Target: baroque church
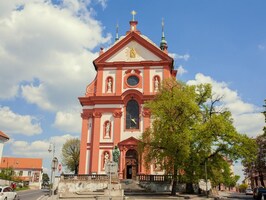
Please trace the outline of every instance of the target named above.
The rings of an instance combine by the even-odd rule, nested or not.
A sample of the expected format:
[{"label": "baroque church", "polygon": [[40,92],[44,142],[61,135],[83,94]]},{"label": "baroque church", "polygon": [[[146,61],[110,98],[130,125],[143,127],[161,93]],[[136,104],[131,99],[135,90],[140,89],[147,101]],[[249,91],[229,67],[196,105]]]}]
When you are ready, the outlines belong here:
[{"label": "baroque church", "polygon": [[114,148],[118,147],[120,151],[119,164],[118,168],[120,179],[135,179],[137,174],[159,174],[164,172],[160,168],[152,164],[148,170],[145,166],[142,157],[137,148],[139,139],[146,128],[151,127],[151,113],[144,108],[144,103],[153,99],[158,91],[160,83],[165,79],[176,76],[177,71],[174,69],[173,58],[168,55],[167,44],[164,34],[164,24],[162,24],[162,36],[159,47],[137,29],[138,22],[134,18],[135,12],[132,11],[133,19],[129,22],[130,26],[129,29],[124,36],[118,37],[118,30],[116,33],[116,41],[109,49],[105,51],[101,48],[99,55],[93,62],[97,74],[95,78],[86,88],[85,96],[79,98],[82,109],[81,117],[82,123],[80,153],[79,174],[105,174],[105,163],[113,158],[112,153]]}]

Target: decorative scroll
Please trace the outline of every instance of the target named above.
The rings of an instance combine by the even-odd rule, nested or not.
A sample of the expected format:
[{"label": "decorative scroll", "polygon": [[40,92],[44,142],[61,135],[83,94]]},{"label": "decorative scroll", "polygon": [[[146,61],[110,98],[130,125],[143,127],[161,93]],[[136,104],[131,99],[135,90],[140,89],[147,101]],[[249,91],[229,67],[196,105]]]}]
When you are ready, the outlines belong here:
[{"label": "decorative scroll", "polygon": [[142,111],[142,116],[145,117],[150,117],[151,116],[151,112],[149,110],[146,110]]},{"label": "decorative scroll", "polygon": [[120,111],[115,111],[113,114],[114,117],[117,118],[121,118],[122,116],[122,112]]},{"label": "decorative scroll", "polygon": [[102,116],[101,112],[94,112],[93,115],[95,118],[100,118]]},{"label": "decorative scroll", "polygon": [[85,112],[81,113],[82,120],[83,119],[88,119],[93,117],[91,116],[93,116],[91,112]]}]

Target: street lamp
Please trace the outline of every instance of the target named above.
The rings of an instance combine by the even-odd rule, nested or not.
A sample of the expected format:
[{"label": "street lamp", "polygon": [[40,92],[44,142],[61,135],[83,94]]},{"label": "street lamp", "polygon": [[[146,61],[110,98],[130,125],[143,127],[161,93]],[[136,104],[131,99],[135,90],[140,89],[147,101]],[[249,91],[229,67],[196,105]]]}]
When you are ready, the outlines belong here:
[{"label": "street lamp", "polygon": [[55,153],[55,144],[52,144],[50,143],[48,151],[50,153],[53,151],[52,157],[51,168],[50,184],[50,188],[49,186],[50,192],[49,190],[50,197],[52,195],[52,191],[53,177],[53,165],[54,161],[53,163],[55,156],[54,157]]}]

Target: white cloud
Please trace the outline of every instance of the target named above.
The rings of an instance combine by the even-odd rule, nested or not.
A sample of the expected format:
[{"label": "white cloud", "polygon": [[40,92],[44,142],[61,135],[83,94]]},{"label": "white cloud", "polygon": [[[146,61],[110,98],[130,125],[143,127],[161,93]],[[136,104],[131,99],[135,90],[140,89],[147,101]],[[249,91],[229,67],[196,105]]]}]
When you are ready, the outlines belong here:
[{"label": "white cloud", "polygon": [[[42,158],[43,160],[43,169],[44,173],[46,173],[50,174],[50,163],[53,156],[53,147],[55,147],[55,151],[54,156],[58,158],[59,162],[61,162],[61,152],[63,144],[69,139],[74,138],[78,138],[78,136],[76,135],[65,134],[65,135],[58,136],[54,136],[46,140],[38,140],[30,142],[26,141],[21,141],[23,140],[17,141],[13,140],[9,141],[9,145],[11,145],[11,151],[10,153],[19,157]],[[48,148],[49,150],[50,144],[52,152],[49,153]]]},{"label": "white cloud", "polygon": [[72,132],[76,133],[80,133],[81,129],[81,120],[80,113],[79,111],[65,112],[64,112],[61,111],[56,113],[56,118],[54,124],[55,127],[66,132],[70,133]]},{"label": "white cloud", "polygon": [[56,145],[55,146],[55,154],[59,159],[61,156],[61,150],[63,145],[66,141],[66,140],[71,138],[78,137],[68,134],[64,134],[66,135],[58,136],[54,136],[49,139],[45,140],[38,140],[30,142],[26,141],[18,141],[12,140],[14,141],[10,142],[12,153],[19,156],[26,157],[37,157],[48,158],[51,156],[48,151],[50,144]]},{"label": "white cloud", "polygon": [[20,115],[15,113],[11,111],[9,107],[1,107],[0,105],[0,116],[1,116],[0,120],[0,124],[1,130],[5,132],[6,134],[10,136],[10,134],[21,134],[30,136],[42,133],[42,129],[36,118],[32,116],[28,115]]},{"label": "white cloud", "polygon": [[[0,8],[6,15],[0,15],[0,33],[1,37],[0,44],[0,74],[5,78],[0,80],[0,98],[5,99],[14,97],[19,94],[17,89],[21,88],[23,97],[30,103],[34,103],[43,109],[56,111],[68,108],[77,104],[77,97],[82,96],[85,92],[86,85],[92,81],[95,75],[94,67],[91,62],[98,55],[90,51],[99,45],[110,41],[110,35],[102,36],[102,32],[103,28],[99,22],[91,17],[91,12],[85,9],[91,1],[79,1],[75,0],[63,1],[62,5],[53,5],[48,1],[36,0],[28,1],[16,1],[9,3],[5,6]],[[24,8],[20,10],[15,10],[17,6],[23,4]],[[36,78],[41,84],[37,85],[32,82]]]},{"label": "white cloud", "polygon": [[264,50],[265,49],[265,45],[259,44],[258,47],[260,50]]},{"label": "white cloud", "polygon": [[177,74],[181,76],[182,75],[188,72],[187,71],[182,65],[180,65],[177,70]]},{"label": "white cloud", "polygon": [[53,108],[53,107],[49,102],[47,96],[47,91],[44,85],[45,84],[41,84],[37,86],[30,85],[22,86],[22,95],[29,103],[33,103],[37,105],[42,108],[46,109],[47,110],[52,110]]},{"label": "white cloud", "polygon": [[190,57],[190,55],[186,53],[187,54],[181,55],[174,53],[169,53],[169,57],[170,55],[173,59],[177,60],[181,60],[188,61]]},{"label": "white cloud", "polygon": [[218,82],[214,80],[210,77],[200,73],[195,76],[195,80],[188,81],[188,84],[192,84],[209,83],[212,85],[213,93],[219,97],[222,97],[221,102],[225,108],[227,108],[231,111],[234,121],[234,125],[238,132],[247,134],[248,136],[253,137],[258,136],[256,135],[262,134],[262,130],[264,125],[264,117],[261,113],[261,108],[256,107],[256,106],[249,103],[244,102],[240,97],[236,91],[231,90],[225,82]]}]

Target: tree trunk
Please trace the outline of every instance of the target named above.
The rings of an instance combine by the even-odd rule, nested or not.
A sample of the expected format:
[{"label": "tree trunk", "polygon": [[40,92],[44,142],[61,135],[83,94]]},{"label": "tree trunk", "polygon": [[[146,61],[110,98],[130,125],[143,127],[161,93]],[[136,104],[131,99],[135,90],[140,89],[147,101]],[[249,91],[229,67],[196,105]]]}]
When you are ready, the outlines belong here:
[{"label": "tree trunk", "polygon": [[174,169],[173,180],[172,187],[171,196],[176,196],[177,184],[177,167],[175,164]]},{"label": "tree trunk", "polygon": [[259,178],[262,186],[265,188],[264,181],[263,173],[259,173]]},{"label": "tree trunk", "polygon": [[186,183],[186,193],[190,194],[194,194],[193,183]]}]

